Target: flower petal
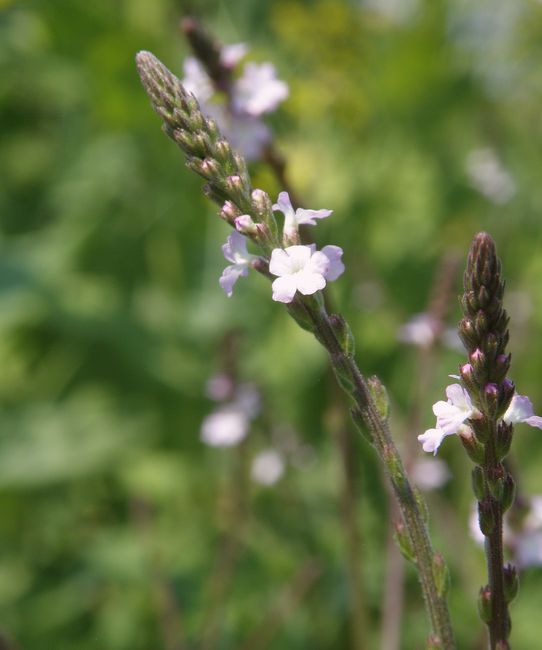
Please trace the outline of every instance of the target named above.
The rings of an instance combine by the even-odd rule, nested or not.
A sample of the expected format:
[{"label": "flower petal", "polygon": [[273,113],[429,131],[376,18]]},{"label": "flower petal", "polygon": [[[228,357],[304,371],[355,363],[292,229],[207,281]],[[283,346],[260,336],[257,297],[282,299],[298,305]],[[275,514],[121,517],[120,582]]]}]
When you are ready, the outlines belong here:
[{"label": "flower petal", "polygon": [[228,237],[226,243],[221,247],[225,258],[229,261],[235,264],[244,263],[248,264],[253,256],[247,252],[247,238],[237,231],[233,231]]},{"label": "flower petal", "polygon": [[294,211],[288,192],[284,191],[279,193],[277,203],[272,206],[273,211],[280,211],[286,216],[293,216],[295,212]]},{"label": "flower petal", "polygon": [[311,272],[318,273],[325,277],[328,271],[330,264],[329,258],[322,252],[318,251],[312,254],[308,267]]},{"label": "flower petal", "polygon": [[339,246],[331,245],[327,245],[320,251],[328,258],[330,263],[327,271],[324,275],[325,279],[332,281],[337,279],[344,271],[345,267],[341,259],[344,251]]},{"label": "flower petal", "polygon": [[465,389],[458,383],[450,385],[446,388],[446,395],[451,404],[462,410],[472,412],[473,410],[473,406],[470,397]]},{"label": "flower petal", "polygon": [[534,416],[534,410],[530,399],[526,396],[515,394],[508,408],[503,417],[503,420],[508,423],[516,423],[523,422]]},{"label": "flower petal", "polygon": [[423,434],[419,435],[417,439],[422,443],[422,447],[425,452],[432,452],[435,456],[438,449],[444,438],[448,435],[450,435],[440,428],[433,428],[425,431]]},{"label": "flower petal", "polygon": [[312,210],[304,209],[299,208],[295,213],[296,220],[298,225],[316,225],[315,219],[322,219],[327,217],[331,215],[333,211],[325,209],[316,210]]},{"label": "flower petal", "polygon": [[537,428],[542,429],[542,417],[534,415],[522,421],[533,427]]},{"label": "flower petal", "polygon": [[273,281],[272,286],[273,292],[272,299],[279,302],[288,303],[292,301],[296,292],[297,288],[295,277],[286,274],[284,277],[279,277]]},{"label": "flower petal", "polygon": [[322,274],[308,271],[299,273],[295,276],[297,283],[297,289],[304,295],[309,295],[313,294],[317,291],[322,289],[326,286],[326,282]]},{"label": "flower petal", "polygon": [[283,249],[277,248],[272,251],[269,266],[270,273],[277,276],[285,276],[291,274],[291,261],[287,252]]},{"label": "flower petal", "polygon": [[248,268],[241,265],[231,265],[225,268],[219,280],[219,284],[226,293],[228,297],[231,297],[233,292],[233,286],[240,277],[248,275]]}]

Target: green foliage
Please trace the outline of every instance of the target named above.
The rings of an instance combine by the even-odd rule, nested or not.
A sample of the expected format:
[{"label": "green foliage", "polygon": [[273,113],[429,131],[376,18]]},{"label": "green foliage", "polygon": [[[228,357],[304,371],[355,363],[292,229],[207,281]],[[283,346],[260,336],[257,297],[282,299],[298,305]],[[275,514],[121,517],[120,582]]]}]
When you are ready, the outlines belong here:
[{"label": "green foliage", "polygon": [[[352,325],[361,367],[384,381],[391,399],[391,426],[404,449],[413,448],[412,403],[423,418],[415,424],[421,431],[432,423],[430,407],[463,357],[457,352],[439,348],[430,389],[420,398],[417,391],[418,356],[395,338],[398,327],[412,315],[425,310],[441,258],[450,251],[463,260],[474,232],[487,229],[496,240],[507,280],[514,381],[541,412],[542,305],[539,168],[542,4],[474,1],[411,0],[412,13],[378,11],[401,3],[301,0],[179,3],[171,0],[10,2],[0,2],[0,109],[1,113],[0,258],[0,608],[1,634],[25,650],[147,650],[151,648],[352,648],[348,567],[342,508],[343,472],[336,432],[335,390],[325,356],[312,336],[296,327],[280,305],[272,304],[268,282],[255,274],[239,283],[231,300],[226,299],[216,281],[224,265],[220,248],[228,232],[200,191],[200,181],[183,168],[181,153],[162,134],[139,82],[132,59],[138,49],[151,49],[177,74],[187,52],[176,25],[187,7],[201,14],[224,42],[249,42],[254,60],[273,60],[292,95],[271,121],[293,182],[310,208],[333,207],[335,214],[313,231],[321,246],[331,242],[344,247],[347,272],[334,286],[332,300]],[[482,554],[466,533],[471,496],[465,454],[456,438],[441,448],[454,476],[446,488],[430,497],[432,531],[451,571],[450,600],[460,648],[474,648],[483,634],[476,612],[476,594],[484,574]],[[378,647],[385,567],[387,493],[370,446],[356,437],[350,449],[369,648]],[[205,381],[224,368],[225,343],[233,332],[237,341],[236,370],[241,381],[254,381],[263,395],[263,410],[244,445],[230,450],[207,449],[198,438],[202,420],[215,406],[205,396]],[[515,189],[504,202],[474,189],[466,167],[475,150],[492,150],[513,179]],[[512,645],[533,648],[538,638],[534,604],[542,586],[542,570],[528,568],[513,610]],[[407,568],[402,648],[423,647],[427,629],[415,573]],[[523,491],[540,493],[538,432],[519,428],[513,443]],[[267,489],[250,481],[250,463],[259,450],[282,444],[289,461],[284,478]],[[253,167],[254,183],[274,195],[281,189],[264,164]],[[454,325],[460,275],[457,271],[448,321]],[[508,6],[507,20],[482,27]]]}]

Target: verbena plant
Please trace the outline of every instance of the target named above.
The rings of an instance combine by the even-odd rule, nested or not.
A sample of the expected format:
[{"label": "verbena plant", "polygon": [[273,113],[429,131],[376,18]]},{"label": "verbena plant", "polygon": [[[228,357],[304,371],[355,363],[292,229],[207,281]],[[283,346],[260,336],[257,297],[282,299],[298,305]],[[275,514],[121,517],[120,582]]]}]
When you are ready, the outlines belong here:
[{"label": "verbena plant", "polygon": [[[306,240],[306,228],[331,215],[333,211],[302,209],[288,185],[269,130],[261,118],[287,96],[287,86],[276,78],[271,64],[247,65],[243,76],[235,79],[232,70],[244,53],[242,45],[223,49],[190,19],[183,25],[197,57],[186,62],[184,84],[148,51],[136,56],[140,77],[154,108],[163,121],[164,132],[184,151],[188,167],[205,179],[204,193],[220,207],[220,217],[233,228],[222,250],[229,264],[218,281],[229,297],[237,280],[254,270],[271,280],[271,299],[283,303],[293,319],[326,349],[337,381],[350,398],[352,419],[381,461],[396,496],[402,519],[396,526],[396,539],[401,551],[417,571],[430,625],[427,648],[450,650],[456,646],[447,603],[449,576],[442,554],[434,550],[428,533],[426,505],[420,493],[411,483],[391,433],[388,420],[389,405],[386,390],[377,377],[366,377],[355,360],[355,341],[349,326],[340,313],[330,313],[323,292],[328,282],[337,280],[345,270],[340,247],[328,244],[320,250]],[[475,235],[468,257],[461,302],[463,314],[458,330],[468,355],[453,384],[446,389],[447,400],[435,403],[436,426],[418,437],[425,451],[435,453],[445,437],[457,433],[473,465],[472,482],[487,556],[488,584],[480,589],[478,609],[489,630],[489,647],[493,650],[509,648],[510,621],[509,604],[518,592],[518,575],[513,565],[503,565],[503,516],[514,500],[514,481],[505,461],[512,442],[514,423],[523,422],[542,429],[542,418],[535,416],[529,398],[517,394],[509,377],[510,357],[506,350],[508,339],[508,318],[503,306],[504,284],[494,242],[486,232]],[[252,186],[245,159],[264,158],[273,166],[284,187],[274,204],[266,192]],[[216,89],[222,93],[222,104],[210,101]]]}]

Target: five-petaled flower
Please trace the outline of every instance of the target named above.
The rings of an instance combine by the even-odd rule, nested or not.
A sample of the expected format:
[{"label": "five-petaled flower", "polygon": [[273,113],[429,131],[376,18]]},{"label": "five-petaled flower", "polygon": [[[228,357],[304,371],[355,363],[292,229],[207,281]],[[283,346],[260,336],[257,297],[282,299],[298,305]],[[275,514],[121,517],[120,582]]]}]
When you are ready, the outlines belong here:
[{"label": "five-petaled flower", "polygon": [[341,259],[343,251],[339,247],[330,245],[325,247],[320,251],[316,251],[316,246],[295,245],[283,249],[277,248],[272,251],[269,267],[270,274],[278,276],[272,285],[273,293],[272,298],[276,301],[287,303],[292,301],[297,291],[304,295],[313,294],[326,286],[326,280],[334,280],[340,276],[345,269]]},{"label": "five-petaled flower", "polygon": [[247,276],[251,262],[258,257],[247,252],[247,238],[238,232],[234,230],[229,236],[226,243],[222,247],[222,249],[225,259],[233,263],[225,268],[219,280],[220,285],[226,293],[228,297],[232,297],[233,287],[240,276]]},{"label": "five-petaled flower", "polygon": [[[436,453],[445,436],[455,434],[471,436],[472,432],[466,421],[470,419],[476,419],[482,417],[481,413],[475,408],[467,391],[459,384],[452,384],[446,388],[447,402],[439,401],[433,405],[433,411],[437,418],[436,428],[429,429],[417,437],[422,444],[424,451]],[[532,403],[528,397],[515,394],[502,418],[505,423],[510,424],[524,422],[534,427],[542,429],[542,417],[534,415]]]},{"label": "five-petaled flower", "polygon": [[333,211],[325,209],[315,210],[311,210],[299,208],[294,210],[288,193],[284,191],[279,193],[277,203],[272,206],[273,210],[282,212],[285,218],[283,232],[286,239],[292,238],[296,236],[300,225],[316,225],[316,219],[322,219],[331,215]]}]

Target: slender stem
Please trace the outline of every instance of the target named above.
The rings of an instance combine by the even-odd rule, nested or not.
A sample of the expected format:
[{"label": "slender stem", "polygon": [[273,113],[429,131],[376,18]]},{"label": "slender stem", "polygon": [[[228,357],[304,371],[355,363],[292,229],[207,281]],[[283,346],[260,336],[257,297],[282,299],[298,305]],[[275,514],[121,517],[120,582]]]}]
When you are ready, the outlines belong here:
[{"label": "slender stem", "polygon": [[430,542],[424,519],[402,463],[399,453],[393,442],[386,420],[380,413],[367,384],[353,357],[346,352],[340,344],[332,324],[322,305],[317,305],[315,301],[305,300],[303,304],[314,326],[316,335],[329,354],[332,365],[338,377],[348,378],[352,386],[348,391],[355,402],[363,423],[370,431],[373,437],[373,445],[384,464],[398,500],[406,531],[415,555],[416,566],[433,634],[437,637],[443,650],[451,650],[455,647],[449,613],[444,595],[440,594],[433,570],[435,555]]},{"label": "slender stem", "polygon": [[497,460],[495,451],[494,436],[491,436],[485,448],[484,474],[486,478],[486,499],[491,508],[493,524],[490,532],[485,541],[487,562],[488,580],[491,596],[491,618],[488,624],[491,650],[495,650],[499,643],[498,650],[505,650],[510,647],[507,640],[509,632],[510,623],[507,604],[504,592],[503,524],[503,501],[492,498],[487,485],[487,476],[493,476],[503,467]]}]

